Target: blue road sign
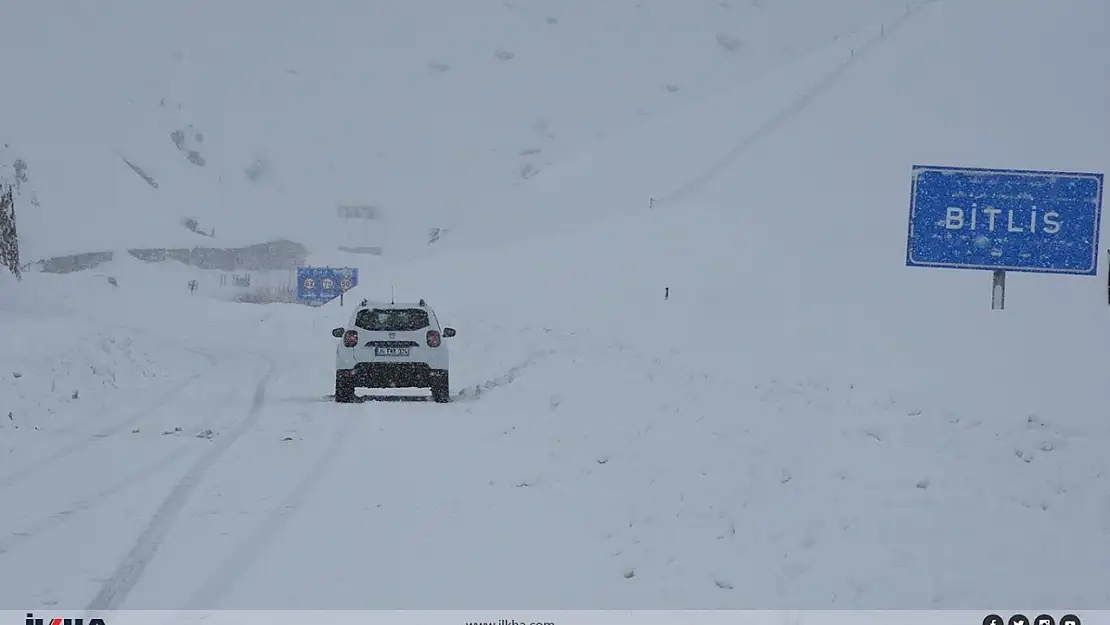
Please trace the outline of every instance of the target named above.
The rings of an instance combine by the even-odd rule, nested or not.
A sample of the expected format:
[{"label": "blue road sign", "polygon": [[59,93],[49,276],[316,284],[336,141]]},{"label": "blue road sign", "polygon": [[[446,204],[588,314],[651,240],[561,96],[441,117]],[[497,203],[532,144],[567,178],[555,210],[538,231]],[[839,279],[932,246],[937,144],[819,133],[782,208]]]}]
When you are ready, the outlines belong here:
[{"label": "blue road sign", "polygon": [[358,285],[358,268],[306,267],[297,268],[297,286],[296,295],[298,300],[302,301],[323,303],[339,297],[341,293],[348,291]]},{"label": "blue road sign", "polygon": [[1089,173],[966,168],[917,165],[913,167],[907,257],[907,266],[934,267],[1089,275],[1097,275],[1103,174]]}]

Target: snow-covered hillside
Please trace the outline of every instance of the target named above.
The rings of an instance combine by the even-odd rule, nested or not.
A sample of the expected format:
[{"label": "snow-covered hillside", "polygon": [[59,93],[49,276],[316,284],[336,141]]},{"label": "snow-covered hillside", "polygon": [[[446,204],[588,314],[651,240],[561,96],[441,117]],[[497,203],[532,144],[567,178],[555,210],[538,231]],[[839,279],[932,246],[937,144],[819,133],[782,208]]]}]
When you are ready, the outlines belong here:
[{"label": "snow-covered hillside", "polygon": [[[162,269],[123,257],[92,273],[0,281],[0,374],[21,373],[0,382],[0,434],[0,497],[20,503],[0,513],[0,604],[78,608],[973,608],[1100,607],[1110,603],[1109,389],[1100,368],[1109,337],[1105,278],[1011,275],[1004,311],[991,311],[988,273],[905,268],[904,251],[912,163],[1107,171],[1110,88],[1096,79],[1110,55],[1110,6],[1090,0],[940,0],[910,7],[769,1],[730,9],[777,17],[750,31],[766,53],[741,76],[731,66],[699,67],[697,28],[727,30],[713,6],[641,5],[659,34],[676,32],[671,58],[677,84],[699,84],[699,95],[639,123],[614,108],[590,118],[538,175],[514,189],[484,179],[482,206],[435,202],[444,185],[421,188],[420,219],[440,213],[456,228],[417,258],[368,271],[342,308],[217,303],[156,280]],[[452,404],[377,400],[346,406],[332,403],[332,327],[345,324],[352,299],[390,295],[426,298],[459,334],[452,340]],[[610,1],[578,21],[582,53],[634,6]],[[291,126],[287,148],[330,154],[340,135],[305,130],[339,118],[320,111],[317,121]],[[767,65],[780,32],[821,48],[791,63]],[[302,26],[314,34],[333,19],[340,49],[354,28],[323,10]],[[527,30],[510,47],[563,58]],[[459,166],[490,173],[501,162],[455,152]],[[420,135],[416,105],[393,125],[397,135]],[[364,181],[340,150],[335,177],[353,186]],[[517,3],[510,14],[548,25],[540,4]],[[858,24],[856,38],[816,44],[840,24]],[[477,146],[480,119],[447,140]],[[403,68],[406,56],[395,53],[367,67]],[[291,197],[327,175],[284,183]],[[338,104],[348,82],[320,85]],[[615,59],[636,56],[610,39]],[[442,79],[469,63],[461,52]],[[399,26],[376,33],[408,40]],[[552,81],[548,95],[573,90]],[[397,176],[424,173],[396,164]]]},{"label": "snow-covered hillside", "polygon": [[[659,0],[588,2],[418,0],[397,5],[328,0],[305,12],[303,3],[288,0],[154,4],[138,0],[10,3],[0,15],[11,31],[0,44],[4,57],[14,59],[4,80],[19,95],[5,100],[0,141],[27,164],[28,178],[42,205],[22,218],[27,259],[127,247],[241,245],[287,236],[325,254],[339,245],[377,245],[390,256],[427,249],[429,228],[448,228],[484,214],[489,194],[527,183],[552,163],[614,133],[717,92],[744,79],[878,24],[903,7],[884,0],[849,0],[832,8],[804,0],[751,3],[699,0],[679,5]],[[337,217],[338,204],[378,206],[379,220],[348,235],[352,222]],[[215,241],[184,228],[181,219],[195,218],[202,230],[215,230]]]}]

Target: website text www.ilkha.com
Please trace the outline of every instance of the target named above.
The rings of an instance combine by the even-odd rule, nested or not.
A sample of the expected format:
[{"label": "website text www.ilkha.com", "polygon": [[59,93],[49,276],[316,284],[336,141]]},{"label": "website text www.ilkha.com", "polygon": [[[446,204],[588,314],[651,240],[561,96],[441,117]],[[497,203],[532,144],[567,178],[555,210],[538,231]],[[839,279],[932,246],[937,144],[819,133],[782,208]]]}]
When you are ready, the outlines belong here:
[{"label": "website text www.ilkha.com", "polygon": [[485,621],[467,621],[464,625],[557,625],[552,621],[518,621],[514,619],[495,619],[497,620]]}]

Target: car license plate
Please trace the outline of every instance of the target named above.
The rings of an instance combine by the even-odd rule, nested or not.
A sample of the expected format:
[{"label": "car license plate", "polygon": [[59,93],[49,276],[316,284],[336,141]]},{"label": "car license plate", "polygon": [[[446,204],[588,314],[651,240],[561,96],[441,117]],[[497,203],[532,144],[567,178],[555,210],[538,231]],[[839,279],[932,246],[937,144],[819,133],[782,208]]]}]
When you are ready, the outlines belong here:
[{"label": "car license plate", "polygon": [[388,347],[375,347],[375,356],[388,357],[407,357],[410,353],[410,348]]}]

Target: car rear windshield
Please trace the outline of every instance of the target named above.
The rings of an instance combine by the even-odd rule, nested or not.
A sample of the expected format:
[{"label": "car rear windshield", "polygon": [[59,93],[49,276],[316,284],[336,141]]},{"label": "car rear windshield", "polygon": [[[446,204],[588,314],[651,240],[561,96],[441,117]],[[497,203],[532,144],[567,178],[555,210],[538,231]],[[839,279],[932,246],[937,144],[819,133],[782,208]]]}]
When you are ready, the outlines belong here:
[{"label": "car rear windshield", "polygon": [[356,318],[356,327],[370,331],[414,331],[430,326],[429,317],[426,311],[421,309],[370,309],[360,311]]}]

